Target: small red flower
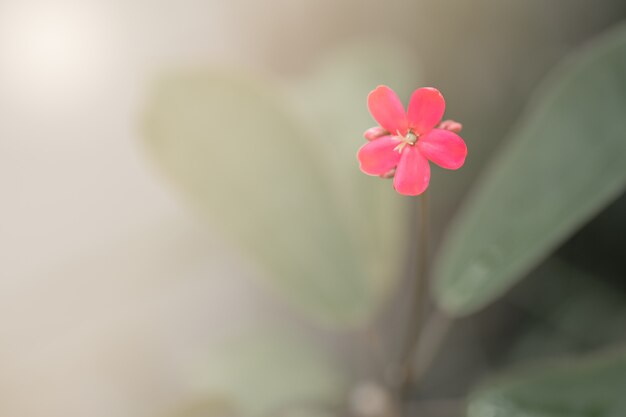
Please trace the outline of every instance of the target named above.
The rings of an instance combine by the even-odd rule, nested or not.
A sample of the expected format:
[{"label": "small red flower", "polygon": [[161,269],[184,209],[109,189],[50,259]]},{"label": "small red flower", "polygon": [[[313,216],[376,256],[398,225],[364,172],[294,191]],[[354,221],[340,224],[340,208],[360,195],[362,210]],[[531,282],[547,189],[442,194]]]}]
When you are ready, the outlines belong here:
[{"label": "small red flower", "polygon": [[440,122],[445,110],[445,100],[437,89],[428,87],[415,90],[410,99],[407,113],[395,92],[386,86],[379,86],[368,95],[368,107],[371,114],[380,126],[369,129],[365,132],[365,137],[369,142],[360,148],[358,155],[361,170],[366,174],[387,177],[394,176],[394,187],[399,194],[415,196],[423,193],[428,186],[430,178],[430,161],[446,169],[458,169],[463,165],[467,154],[467,147],[462,138],[456,134],[462,127],[458,122],[450,121]]}]

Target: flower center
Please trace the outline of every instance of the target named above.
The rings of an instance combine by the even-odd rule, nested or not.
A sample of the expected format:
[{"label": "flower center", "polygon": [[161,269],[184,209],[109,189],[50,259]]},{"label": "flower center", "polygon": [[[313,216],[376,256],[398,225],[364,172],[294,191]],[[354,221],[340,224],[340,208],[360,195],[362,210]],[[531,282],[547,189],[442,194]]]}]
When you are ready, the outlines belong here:
[{"label": "flower center", "polygon": [[405,146],[414,146],[418,139],[419,135],[416,134],[411,131],[409,131],[406,136],[402,137],[403,136],[398,135],[398,137],[402,142],[393,149],[397,151],[397,152],[401,153]]},{"label": "flower center", "polygon": [[406,143],[410,145],[414,145],[416,142],[418,138],[418,136],[414,133],[411,131],[409,131],[407,135],[403,139]]}]

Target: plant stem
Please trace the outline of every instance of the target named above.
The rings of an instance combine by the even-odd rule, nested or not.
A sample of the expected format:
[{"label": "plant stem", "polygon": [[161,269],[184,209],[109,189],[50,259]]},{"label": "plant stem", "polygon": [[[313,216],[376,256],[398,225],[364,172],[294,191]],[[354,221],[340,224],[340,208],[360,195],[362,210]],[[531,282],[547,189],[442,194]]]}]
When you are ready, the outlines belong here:
[{"label": "plant stem", "polygon": [[427,300],[429,260],[429,218],[430,214],[428,192],[424,192],[421,197],[418,211],[417,234],[417,257],[416,280],[414,286],[414,293],[412,303],[412,309],[409,321],[410,326],[406,345],[407,349],[404,355],[403,372],[403,377],[400,392],[401,398],[406,402],[410,389],[415,382],[414,361],[418,349],[424,314],[427,309]]}]

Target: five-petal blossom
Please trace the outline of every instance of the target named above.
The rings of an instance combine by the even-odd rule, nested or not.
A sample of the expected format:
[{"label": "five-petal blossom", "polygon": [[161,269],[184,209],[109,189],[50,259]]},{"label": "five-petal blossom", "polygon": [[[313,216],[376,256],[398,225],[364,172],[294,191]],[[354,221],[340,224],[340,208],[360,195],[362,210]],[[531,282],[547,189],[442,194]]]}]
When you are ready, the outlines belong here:
[{"label": "five-petal blossom", "polygon": [[406,112],[396,93],[387,86],[379,86],[368,95],[368,105],[370,113],[380,125],[365,132],[365,136],[368,142],[357,151],[361,169],[365,174],[381,176],[394,176],[393,186],[400,194],[412,196],[422,194],[428,186],[430,179],[430,161],[444,168],[456,170],[463,165],[467,154],[466,144],[457,133],[461,125],[455,122],[445,122],[438,126],[445,111],[445,100],[437,89],[428,87],[416,89],[412,95]]}]

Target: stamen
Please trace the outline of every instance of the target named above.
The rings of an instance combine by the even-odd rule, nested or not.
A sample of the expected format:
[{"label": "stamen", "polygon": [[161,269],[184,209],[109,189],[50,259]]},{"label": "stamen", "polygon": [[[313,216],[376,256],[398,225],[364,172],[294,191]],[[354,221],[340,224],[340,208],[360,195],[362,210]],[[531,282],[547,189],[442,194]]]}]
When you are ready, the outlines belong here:
[{"label": "stamen", "polygon": [[399,152],[397,153],[401,153],[404,148],[407,144],[407,142],[403,141],[401,143],[396,146],[393,150]]}]

